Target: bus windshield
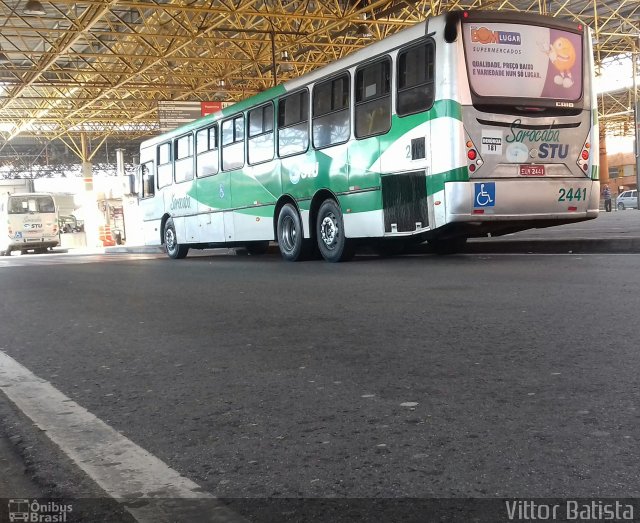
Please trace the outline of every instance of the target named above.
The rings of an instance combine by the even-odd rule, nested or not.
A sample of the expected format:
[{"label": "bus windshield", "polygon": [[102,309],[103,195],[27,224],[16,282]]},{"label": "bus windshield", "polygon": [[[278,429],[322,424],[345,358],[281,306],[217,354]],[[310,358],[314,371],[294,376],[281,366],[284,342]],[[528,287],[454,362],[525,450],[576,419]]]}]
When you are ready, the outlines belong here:
[{"label": "bus windshield", "polygon": [[554,28],[512,23],[471,22],[463,24],[464,42],[470,86],[478,97],[501,97],[529,99],[534,101],[541,98],[572,102],[578,101],[582,97],[583,59],[582,34]]},{"label": "bus windshield", "polygon": [[49,213],[55,213],[55,205],[52,197],[47,195],[22,195],[20,196],[10,196],[8,203],[8,214]]}]

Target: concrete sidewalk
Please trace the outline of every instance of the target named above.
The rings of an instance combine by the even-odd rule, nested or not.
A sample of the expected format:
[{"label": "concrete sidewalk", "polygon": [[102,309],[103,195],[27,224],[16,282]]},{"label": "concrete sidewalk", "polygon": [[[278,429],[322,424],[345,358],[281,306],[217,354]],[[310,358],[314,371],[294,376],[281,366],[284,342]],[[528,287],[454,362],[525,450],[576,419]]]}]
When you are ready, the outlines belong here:
[{"label": "concrete sidewalk", "polygon": [[601,212],[597,219],[553,227],[528,230],[493,238],[482,238],[469,240],[464,252],[506,252],[521,253],[525,252],[542,253],[640,253],[640,213],[636,210],[625,210],[627,211]]}]

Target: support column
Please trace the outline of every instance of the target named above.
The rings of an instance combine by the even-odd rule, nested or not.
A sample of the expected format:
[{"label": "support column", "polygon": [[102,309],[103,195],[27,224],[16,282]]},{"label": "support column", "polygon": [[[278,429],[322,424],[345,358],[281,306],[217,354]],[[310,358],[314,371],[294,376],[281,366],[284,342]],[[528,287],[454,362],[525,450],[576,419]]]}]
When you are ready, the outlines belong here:
[{"label": "support column", "polygon": [[633,96],[634,112],[634,146],[636,173],[637,205],[637,210],[640,211],[640,113],[640,102],[638,98],[638,93],[637,76],[638,72],[637,63],[639,58],[640,46],[640,35],[637,35],[633,42],[632,59]]},{"label": "support column", "polygon": [[94,190],[92,164],[89,160],[89,156],[86,138],[86,134],[82,133],[81,138],[82,169],[84,182],[84,197],[82,202],[84,211],[84,225],[87,247],[99,247],[103,245],[100,241],[98,228],[103,221],[99,215],[98,204]]},{"label": "support column", "polygon": [[[601,124],[599,128],[599,175],[600,185],[602,189],[605,184],[609,185],[609,173],[607,152],[606,141],[606,128]],[[617,192],[617,187],[614,188],[610,187],[611,189],[615,189],[615,192]]]}]

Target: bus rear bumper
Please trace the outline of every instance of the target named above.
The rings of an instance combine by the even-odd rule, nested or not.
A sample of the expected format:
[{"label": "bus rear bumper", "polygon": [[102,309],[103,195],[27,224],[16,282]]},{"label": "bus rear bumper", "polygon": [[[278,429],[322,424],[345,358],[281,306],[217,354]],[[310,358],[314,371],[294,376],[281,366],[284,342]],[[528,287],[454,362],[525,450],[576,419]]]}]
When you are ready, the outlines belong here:
[{"label": "bus rear bumper", "polygon": [[17,251],[21,250],[21,251],[52,248],[58,246],[59,242],[57,238],[53,239],[46,238],[36,241],[28,241],[24,239],[20,241],[12,240],[8,246],[10,250]]},{"label": "bus rear bumper", "polygon": [[570,178],[568,179],[541,179],[487,180],[477,179],[467,182],[453,182],[445,184],[445,195],[447,223],[456,222],[554,221],[563,222],[578,221],[597,217],[599,212],[599,182],[584,178]]}]

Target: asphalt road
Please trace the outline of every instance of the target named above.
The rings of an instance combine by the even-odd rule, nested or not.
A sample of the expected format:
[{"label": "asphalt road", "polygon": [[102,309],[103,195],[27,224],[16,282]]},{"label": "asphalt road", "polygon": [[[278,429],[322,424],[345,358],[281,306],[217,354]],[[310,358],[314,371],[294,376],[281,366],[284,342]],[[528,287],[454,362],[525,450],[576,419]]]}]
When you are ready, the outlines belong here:
[{"label": "asphalt road", "polygon": [[[215,496],[235,499],[235,509],[264,498],[351,498],[640,497],[640,400],[638,307],[640,303],[639,255],[466,255],[449,256],[417,255],[386,259],[360,255],[348,264],[285,263],[278,257],[197,256],[178,261],[148,256],[71,257],[0,268],[0,349],[107,423]],[[66,475],[65,491],[73,490],[72,467],[42,457],[48,451],[36,444],[28,451],[41,477]],[[8,431],[28,438],[32,428],[23,420]],[[6,420],[18,415],[0,394]]]}]

